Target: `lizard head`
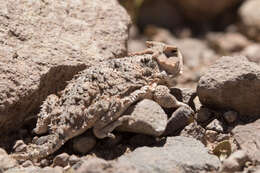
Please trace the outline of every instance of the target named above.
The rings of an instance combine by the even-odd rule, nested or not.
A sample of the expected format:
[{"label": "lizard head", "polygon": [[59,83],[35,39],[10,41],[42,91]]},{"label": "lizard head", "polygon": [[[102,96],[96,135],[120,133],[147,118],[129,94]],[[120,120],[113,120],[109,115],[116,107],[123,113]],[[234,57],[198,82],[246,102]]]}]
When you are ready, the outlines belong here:
[{"label": "lizard head", "polygon": [[172,79],[183,73],[183,59],[182,55],[180,51],[176,46],[168,45],[167,45],[163,43],[151,41],[147,41],[146,44],[148,48],[152,49],[154,53],[153,56],[153,57],[157,62],[161,70],[166,72],[167,76],[167,78]]},{"label": "lizard head", "polygon": [[153,50],[154,52],[153,57],[157,62],[162,70],[163,70],[168,74],[175,77],[183,73],[183,59],[182,55],[180,51],[176,46],[168,45],[165,44],[160,42],[151,41],[147,41],[146,43],[147,47]]}]

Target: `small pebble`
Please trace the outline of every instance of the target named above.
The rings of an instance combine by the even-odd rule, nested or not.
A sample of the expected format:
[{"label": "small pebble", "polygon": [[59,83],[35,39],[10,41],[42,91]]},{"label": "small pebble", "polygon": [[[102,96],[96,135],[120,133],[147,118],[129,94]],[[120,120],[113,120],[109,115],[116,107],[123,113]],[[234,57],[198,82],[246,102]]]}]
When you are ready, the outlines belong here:
[{"label": "small pebble", "polygon": [[67,153],[63,153],[58,155],[54,158],[53,163],[53,167],[58,166],[63,167],[67,166],[69,162],[69,157],[70,157]]},{"label": "small pebble", "polygon": [[93,135],[89,135],[87,136],[80,136],[73,139],[73,150],[78,153],[82,154],[86,154],[87,153],[91,150],[93,149],[96,144],[96,139]]},{"label": "small pebble", "polygon": [[21,152],[26,150],[26,144],[22,141],[24,140],[17,140],[14,146],[13,147],[14,151],[17,152]]},{"label": "small pebble", "polygon": [[75,155],[71,155],[69,158],[69,165],[72,166],[81,160],[80,159],[79,157]]},{"label": "small pebble", "polygon": [[206,126],[207,131],[208,130],[211,130],[216,131],[222,133],[224,132],[224,130],[222,122],[220,122],[220,121],[216,119],[214,120]]},{"label": "small pebble", "polygon": [[28,167],[33,166],[33,165],[32,161],[28,160],[26,161],[21,165],[24,167]]},{"label": "small pebble", "polygon": [[234,111],[228,111],[223,114],[223,115],[226,121],[230,124],[234,123],[237,119],[238,115],[238,113]]}]

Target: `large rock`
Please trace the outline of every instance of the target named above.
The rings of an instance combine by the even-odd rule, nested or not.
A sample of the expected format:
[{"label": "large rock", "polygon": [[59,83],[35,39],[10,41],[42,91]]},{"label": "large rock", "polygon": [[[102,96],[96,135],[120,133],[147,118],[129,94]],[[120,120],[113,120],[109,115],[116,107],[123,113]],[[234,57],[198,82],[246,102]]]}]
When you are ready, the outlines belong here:
[{"label": "large rock", "polygon": [[209,107],[220,109],[234,110],[240,113],[241,118],[246,118],[258,116],[259,118],[260,112],[260,108],[259,104],[260,100],[260,68],[257,64],[248,61],[245,57],[239,56],[230,57],[226,56],[219,59],[215,64],[211,66],[205,74],[200,78],[197,89],[197,93],[201,103]]},{"label": "large rock", "polygon": [[167,115],[164,111],[160,106],[160,105],[153,101],[148,99],[144,99],[136,104],[136,105],[129,108],[127,112],[125,112],[126,115],[130,114],[134,122],[130,123],[123,123],[123,125],[119,126],[117,129],[121,131],[125,131],[137,133],[145,134],[153,136],[159,136],[165,131],[167,124]]},{"label": "large rock", "polygon": [[121,156],[118,160],[118,162],[129,162],[135,166],[140,172],[147,173],[153,172],[154,173],[158,173],[187,172],[192,173],[202,171],[211,171],[216,170],[220,167],[220,162],[216,156],[208,154],[207,150],[202,143],[194,139],[185,137],[168,137],[166,142],[164,146],[158,147],[142,147],[138,148],[131,153]]},{"label": "large rock", "polygon": [[260,41],[260,13],[259,9],[260,5],[260,1],[258,0],[246,0],[242,5],[239,10],[239,14],[242,22],[242,29],[247,35],[253,39]]},{"label": "large rock", "polygon": [[255,122],[244,125],[239,125],[235,127],[232,131],[232,133],[239,147],[240,148],[245,151],[246,151],[250,159],[259,164],[260,164],[260,147],[259,149],[260,143],[260,120],[255,121]]},{"label": "large rock", "polygon": [[66,81],[70,80],[76,73],[96,62],[126,54],[126,44],[128,27],[130,20],[125,10],[120,6],[116,0],[93,0],[89,1],[79,0],[75,1],[73,0],[61,2],[57,0],[37,1],[29,1],[1,0],[0,7],[0,61],[0,130],[12,130],[20,126],[26,116],[38,110],[40,104],[49,94],[57,92],[66,86]]}]

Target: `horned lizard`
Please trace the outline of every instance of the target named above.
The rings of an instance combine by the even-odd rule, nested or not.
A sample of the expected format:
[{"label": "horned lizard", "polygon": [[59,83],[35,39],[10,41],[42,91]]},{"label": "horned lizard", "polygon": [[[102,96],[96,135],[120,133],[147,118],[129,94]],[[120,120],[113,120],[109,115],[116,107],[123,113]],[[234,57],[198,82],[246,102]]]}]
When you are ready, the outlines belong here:
[{"label": "horned lizard", "polygon": [[147,42],[148,49],[142,52],[139,52],[124,58],[114,59],[104,61],[83,71],[73,78],[59,96],[53,94],[47,97],[42,105],[34,132],[39,135],[43,135],[26,146],[26,151],[12,154],[13,158],[25,160],[29,159],[38,160],[47,156],[55,152],[68,140],[83,133],[92,127],[94,135],[98,138],[113,137],[112,131],[126,121],[131,122],[131,116],[122,115],[128,107],[138,101],[144,99],[152,99],[158,103],[163,107],[172,108],[188,105],[178,101],[174,96],[170,94],[168,87],[171,87],[172,81],[182,70],[183,64],[181,54],[176,47],[157,42]]}]

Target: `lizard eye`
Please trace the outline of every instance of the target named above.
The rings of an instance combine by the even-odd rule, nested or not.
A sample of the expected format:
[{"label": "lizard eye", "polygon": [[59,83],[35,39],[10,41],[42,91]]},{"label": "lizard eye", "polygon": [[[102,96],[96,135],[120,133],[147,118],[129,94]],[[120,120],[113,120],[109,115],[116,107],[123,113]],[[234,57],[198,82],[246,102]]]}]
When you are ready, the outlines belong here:
[{"label": "lizard eye", "polygon": [[177,57],[178,56],[177,51],[176,49],[172,48],[171,49],[167,49],[164,51],[165,55],[169,58],[170,57]]}]

